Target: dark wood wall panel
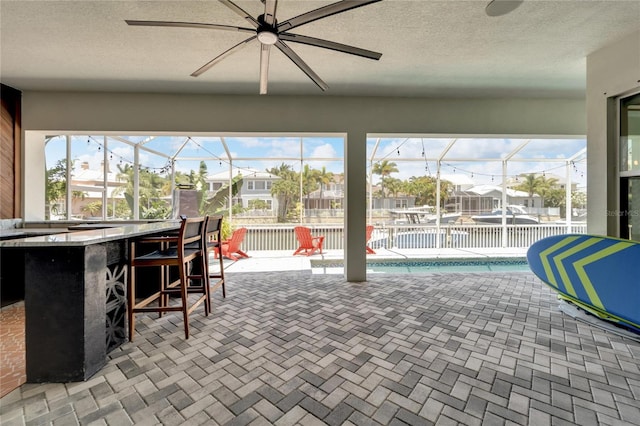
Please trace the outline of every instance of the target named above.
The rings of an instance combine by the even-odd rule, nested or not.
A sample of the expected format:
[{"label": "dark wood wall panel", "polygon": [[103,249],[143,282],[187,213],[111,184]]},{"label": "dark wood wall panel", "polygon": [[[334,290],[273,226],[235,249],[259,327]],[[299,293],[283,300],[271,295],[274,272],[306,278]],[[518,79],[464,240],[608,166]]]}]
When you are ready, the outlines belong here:
[{"label": "dark wood wall panel", "polygon": [[1,105],[0,112],[0,219],[21,218],[21,96],[21,92],[5,85],[1,85],[0,101]]}]

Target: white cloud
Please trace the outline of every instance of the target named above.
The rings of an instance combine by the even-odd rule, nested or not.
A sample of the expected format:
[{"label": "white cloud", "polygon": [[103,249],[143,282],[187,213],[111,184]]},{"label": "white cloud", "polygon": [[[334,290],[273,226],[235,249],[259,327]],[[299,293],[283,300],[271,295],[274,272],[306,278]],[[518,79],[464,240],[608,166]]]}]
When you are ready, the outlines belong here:
[{"label": "white cloud", "polygon": [[327,143],[328,144],[323,144],[314,148],[313,149],[310,155],[310,158],[337,158],[338,154],[332,145]]}]

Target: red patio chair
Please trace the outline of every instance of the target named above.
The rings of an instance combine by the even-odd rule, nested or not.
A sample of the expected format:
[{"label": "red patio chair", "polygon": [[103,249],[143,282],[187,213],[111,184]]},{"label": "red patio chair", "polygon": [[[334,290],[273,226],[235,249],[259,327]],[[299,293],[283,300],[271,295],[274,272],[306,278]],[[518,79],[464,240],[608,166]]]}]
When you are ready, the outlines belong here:
[{"label": "red patio chair", "polygon": [[[230,239],[223,241],[220,248],[223,256],[235,261],[241,257],[248,258],[249,256],[239,248],[242,243],[247,231],[247,229],[243,227],[235,230],[232,235]],[[216,257],[220,254],[216,249]]]},{"label": "red patio chair", "polygon": [[376,254],[376,253],[373,249],[368,246],[368,243],[372,236],[372,233],[374,229],[374,225],[367,225],[366,228],[366,242],[367,244],[365,248],[366,248],[366,253],[369,254]]},{"label": "red patio chair", "polygon": [[311,233],[311,229],[307,227],[302,226],[298,226],[294,228],[296,236],[300,246],[298,248],[292,255],[303,254],[309,256],[313,254],[317,251],[322,255],[322,248],[325,236],[319,236],[313,237]]}]

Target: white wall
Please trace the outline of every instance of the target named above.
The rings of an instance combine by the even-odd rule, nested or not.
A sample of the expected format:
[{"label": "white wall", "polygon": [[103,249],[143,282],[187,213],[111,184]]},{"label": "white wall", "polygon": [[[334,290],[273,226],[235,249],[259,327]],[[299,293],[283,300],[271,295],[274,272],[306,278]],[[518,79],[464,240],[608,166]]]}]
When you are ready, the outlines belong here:
[{"label": "white wall", "polygon": [[[23,96],[23,127],[26,131],[96,133],[201,133],[276,133],[337,133],[346,135],[345,164],[345,236],[347,242],[345,271],[348,281],[361,281],[366,279],[365,267],[366,169],[366,138],[368,134],[435,134],[517,136],[538,135],[571,136],[585,134],[586,126],[584,101],[579,99],[446,99],[313,96],[308,97],[254,96],[213,96],[149,94],[26,92]],[[43,168],[43,164],[27,163],[25,173],[32,167]],[[30,197],[28,190],[24,197]]]},{"label": "white wall", "polygon": [[619,219],[616,213],[619,209],[619,199],[617,139],[618,128],[614,98],[640,89],[640,30],[618,41],[595,52],[587,57],[587,94],[586,98],[587,114],[587,187],[588,209],[588,233],[619,236]]}]

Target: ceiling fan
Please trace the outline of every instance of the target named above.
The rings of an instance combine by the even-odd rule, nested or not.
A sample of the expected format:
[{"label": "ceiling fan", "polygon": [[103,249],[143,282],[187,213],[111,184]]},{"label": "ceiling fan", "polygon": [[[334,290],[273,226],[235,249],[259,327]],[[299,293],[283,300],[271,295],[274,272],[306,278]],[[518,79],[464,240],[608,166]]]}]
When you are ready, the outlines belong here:
[{"label": "ceiling fan", "polygon": [[267,94],[269,59],[271,47],[274,46],[292,61],[296,65],[323,91],[328,90],[328,85],[284,42],[291,42],[324,48],[376,60],[379,60],[382,54],[368,50],[322,39],[291,33],[292,29],[327,17],[380,1],[382,0],[342,0],[297,16],[279,23],[276,18],[277,0],[261,0],[264,5],[264,14],[254,18],[236,4],[230,0],[218,0],[223,4],[247,21],[252,28],[215,24],[188,22],[125,20],[128,25],[141,26],[179,27],[234,31],[252,34],[251,36],[220,54],[192,73],[191,76],[197,77],[208,70],[228,56],[257,39],[261,45],[260,64],[260,94]]}]

